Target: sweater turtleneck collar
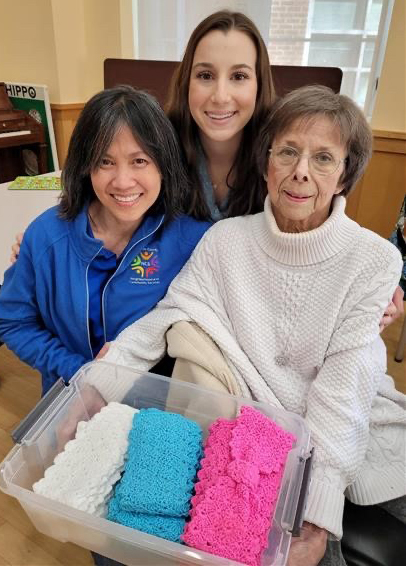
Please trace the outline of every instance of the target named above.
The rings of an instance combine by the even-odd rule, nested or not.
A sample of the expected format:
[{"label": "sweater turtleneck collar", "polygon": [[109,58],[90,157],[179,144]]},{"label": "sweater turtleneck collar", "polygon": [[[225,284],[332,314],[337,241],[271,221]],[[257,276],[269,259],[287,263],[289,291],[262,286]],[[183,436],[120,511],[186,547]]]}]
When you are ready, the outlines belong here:
[{"label": "sweater turtleneck collar", "polygon": [[272,211],[269,196],[266,197],[264,208],[264,213],[261,217],[260,228],[257,234],[258,241],[264,251],[275,260],[280,263],[295,266],[303,266],[316,264],[331,258],[347,246],[353,239],[360,228],[358,224],[345,215],[346,198],[339,196],[334,197],[332,211],[328,219],[319,227],[310,231],[299,233],[289,233],[281,232],[278,227]]}]

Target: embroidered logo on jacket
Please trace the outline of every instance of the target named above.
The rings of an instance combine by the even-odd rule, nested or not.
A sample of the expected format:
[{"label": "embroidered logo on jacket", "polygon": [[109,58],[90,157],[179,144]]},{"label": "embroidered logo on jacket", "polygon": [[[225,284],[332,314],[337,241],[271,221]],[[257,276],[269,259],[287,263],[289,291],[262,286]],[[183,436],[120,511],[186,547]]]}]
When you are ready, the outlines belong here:
[{"label": "embroidered logo on jacket", "polygon": [[134,273],[134,276],[130,278],[132,283],[143,284],[156,284],[160,282],[158,274],[159,268],[158,250],[155,248],[148,248],[143,250],[135,257],[131,263],[131,268]]}]

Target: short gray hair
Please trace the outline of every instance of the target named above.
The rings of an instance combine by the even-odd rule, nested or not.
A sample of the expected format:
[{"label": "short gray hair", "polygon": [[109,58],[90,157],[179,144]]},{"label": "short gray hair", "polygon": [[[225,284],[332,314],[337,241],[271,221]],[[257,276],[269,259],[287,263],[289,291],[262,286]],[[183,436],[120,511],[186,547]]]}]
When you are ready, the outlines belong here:
[{"label": "short gray hair", "polygon": [[272,108],[267,121],[261,132],[259,159],[259,165],[262,172],[266,172],[268,159],[268,151],[276,137],[283,133],[298,119],[308,120],[320,116],[326,116],[339,128],[341,141],[347,150],[347,156],[345,160],[345,168],[338,182],[343,186],[342,196],[347,195],[353,188],[358,180],[363,174],[372,154],[372,132],[363,113],[355,103],[347,96],[335,93],[330,88],[318,85],[300,87],[290,92],[276,102]]}]

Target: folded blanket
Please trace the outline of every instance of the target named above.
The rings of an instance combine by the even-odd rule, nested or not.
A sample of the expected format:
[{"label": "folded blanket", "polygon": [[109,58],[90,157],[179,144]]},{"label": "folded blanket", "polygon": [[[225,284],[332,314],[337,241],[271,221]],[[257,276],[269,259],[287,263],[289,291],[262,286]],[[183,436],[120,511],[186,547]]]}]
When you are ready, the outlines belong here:
[{"label": "folded blanket", "polygon": [[184,535],[180,538],[188,545],[220,556],[254,566],[261,564],[261,554],[267,546],[272,519],[287,456],[295,441],[295,437],[282,429],[259,411],[248,406],[242,407],[240,416],[234,420],[218,419],[209,427],[209,435],[206,442],[202,467],[198,474],[199,479],[195,488],[196,494],[192,499],[191,521],[186,524]]},{"label": "folded blanket", "polygon": [[55,457],[54,462],[45,472],[44,477],[33,485],[34,492],[86,512],[99,516],[105,516],[107,509],[106,504],[115,483],[119,480],[124,467],[124,462],[128,444],[128,435],[133,423],[133,419],[138,410],[127,405],[111,402],[92,418],[89,422],[82,421],[78,423],[75,439],[68,442],[63,451]]},{"label": "folded blanket", "polygon": [[137,415],[129,437],[129,445],[125,472],[115,492],[115,496],[121,509],[131,512],[165,515],[176,517],[186,516],[190,508],[190,501],[202,450],[201,446],[202,430],[198,424],[178,414],[161,411],[157,409],[141,409]]},{"label": "folded blanket", "polygon": [[126,511],[120,508],[117,498],[113,497],[109,503],[107,519],[135,529],[175,542],[181,543],[180,536],[183,532],[185,525],[186,517],[174,517],[159,515],[150,515],[143,513],[134,513]]}]

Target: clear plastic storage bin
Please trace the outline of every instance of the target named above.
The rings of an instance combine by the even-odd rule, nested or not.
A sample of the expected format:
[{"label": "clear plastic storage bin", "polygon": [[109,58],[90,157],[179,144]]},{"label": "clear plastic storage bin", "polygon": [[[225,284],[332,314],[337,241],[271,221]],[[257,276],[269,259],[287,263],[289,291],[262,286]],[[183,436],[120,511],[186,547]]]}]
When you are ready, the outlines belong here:
[{"label": "clear plastic storage bin", "polygon": [[[71,380],[69,386],[65,386],[62,380],[55,385],[21,424],[13,436],[18,443],[0,465],[0,489],[18,500],[36,528],[44,534],[63,542],[71,542],[129,565],[187,565],[191,564],[212,565],[235,565],[239,563],[150,535],[74,509],[34,493],[31,486],[42,477],[56,455],[61,450],[60,435],[68,418],[72,418],[72,409],[82,405],[84,397],[84,387],[88,385],[90,379],[97,379],[101,374],[121,384],[121,398],[114,399],[138,408],[153,407],[163,410],[182,414],[199,423],[205,432],[213,421],[220,416],[228,418],[235,417],[243,404],[252,406],[271,418],[281,427],[294,434],[297,440],[288,457],[269,537],[269,545],[262,557],[262,566],[283,566],[286,562],[292,534],[301,525],[310,465],[310,436],[303,419],[295,414],[278,409],[266,404],[208,390],[185,382],[102,362],[85,365]],[[92,416],[83,404],[82,415],[86,421]]]}]

